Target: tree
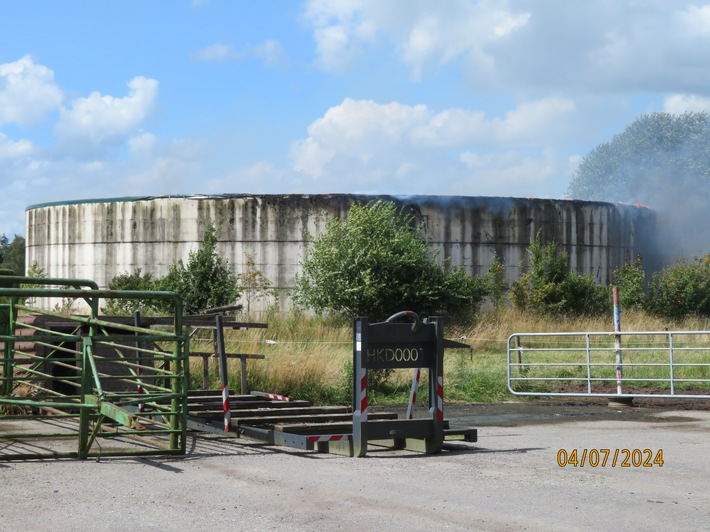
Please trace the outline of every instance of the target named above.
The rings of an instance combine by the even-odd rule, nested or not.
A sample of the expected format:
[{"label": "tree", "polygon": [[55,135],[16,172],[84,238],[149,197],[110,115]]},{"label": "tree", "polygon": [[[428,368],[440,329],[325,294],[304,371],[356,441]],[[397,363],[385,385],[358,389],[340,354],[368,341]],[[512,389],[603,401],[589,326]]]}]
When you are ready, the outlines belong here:
[{"label": "tree", "polygon": [[349,316],[366,316],[373,320],[381,320],[401,310],[412,310],[424,315],[440,312],[453,314],[477,311],[485,292],[482,280],[468,275],[460,268],[444,268],[423,237],[423,227],[417,223],[413,214],[404,211],[391,202],[378,201],[364,206],[353,205],[346,219],[329,219],[323,234],[312,242],[302,263],[302,272],[294,280],[294,298],[297,303],[321,313],[329,311]]},{"label": "tree", "polygon": [[23,236],[15,235],[11,243],[6,235],[2,234],[0,237],[0,268],[11,270],[17,275],[21,276],[25,274],[25,240]]},{"label": "tree", "polygon": [[664,243],[659,250],[665,262],[671,262],[682,256],[688,257],[707,254],[710,238],[710,227],[705,223],[710,195],[710,114],[703,112],[689,114],[654,113],[640,117],[610,141],[598,146],[585,156],[572,176],[567,193],[569,197],[576,199],[644,204],[656,210],[658,241]]},{"label": "tree", "polygon": [[174,291],[182,297],[185,314],[198,314],[208,308],[228,305],[234,303],[239,295],[236,277],[230,268],[227,261],[217,253],[216,248],[217,240],[215,228],[210,224],[205,231],[203,240],[198,250],[190,253],[186,267],[181,260],[171,267],[168,274],[157,282],[155,287],[159,290]]},{"label": "tree", "polygon": [[692,188],[710,183],[710,115],[704,112],[698,113],[689,112],[679,115],[664,113],[652,113],[638,118],[621,133],[614,136],[612,140],[596,147],[583,158],[578,168],[573,174],[568,190],[569,198],[616,202],[631,202],[652,199],[666,193],[674,186],[676,193],[680,192],[677,187]]}]

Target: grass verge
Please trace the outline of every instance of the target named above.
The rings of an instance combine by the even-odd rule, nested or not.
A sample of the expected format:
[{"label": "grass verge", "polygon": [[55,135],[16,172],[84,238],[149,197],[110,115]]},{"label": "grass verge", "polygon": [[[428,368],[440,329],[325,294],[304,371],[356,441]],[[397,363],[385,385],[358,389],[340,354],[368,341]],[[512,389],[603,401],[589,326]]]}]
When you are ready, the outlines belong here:
[{"label": "grass verge", "polygon": [[[226,352],[264,354],[266,359],[247,361],[248,389],[287,395],[295,399],[307,399],[317,404],[350,404],[352,394],[352,322],[293,314],[286,317],[270,319],[267,329],[251,329],[243,331],[228,331],[226,338]],[[475,324],[465,327],[454,325],[446,326],[445,337],[469,344],[471,349],[446,349],[444,364],[445,398],[446,402],[495,402],[515,398],[507,390],[506,347],[508,338],[512,333],[613,331],[613,319],[589,318],[562,319],[521,313],[511,309],[481,314]],[[370,400],[372,404],[400,404],[408,402],[413,370],[395,370],[386,378],[370,380]],[[639,313],[628,313],[622,316],[622,331],[707,330],[707,319],[689,319],[682,322],[670,322]],[[240,390],[240,362],[232,360],[229,365],[229,388]],[[202,387],[201,360],[195,360],[191,367],[191,388]],[[220,388],[218,365],[215,357],[210,363],[210,387]],[[210,338],[192,338],[191,351],[210,350]],[[427,374],[423,371],[417,403],[427,402]]]}]

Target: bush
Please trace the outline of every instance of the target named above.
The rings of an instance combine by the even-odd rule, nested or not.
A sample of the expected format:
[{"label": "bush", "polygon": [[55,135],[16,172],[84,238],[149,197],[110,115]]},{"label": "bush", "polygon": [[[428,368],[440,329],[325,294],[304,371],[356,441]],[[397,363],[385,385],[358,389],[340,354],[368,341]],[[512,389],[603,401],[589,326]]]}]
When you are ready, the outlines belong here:
[{"label": "bush", "polygon": [[[176,292],[182,298],[184,314],[198,314],[209,308],[233,304],[239,296],[237,281],[226,260],[217,254],[216,249],[217,240],[214,226],[210,225],[206,228],[202,243],[196,252],[190,252],[187,267],[180,261],[172,265],[165,277],[154,280],[150,274],[142,274],[140,268],[132,273],[126,273],[116,276],[109,284],[110,290],[136,290]],[[154,312],[173,312],[172,303],[161,300],[144,300],[112,299],[104,311],[111,314],[129,314],[136,310]]]},{"label": "bush", "polygon": [[514,282],[511,288],[510,298],[514,306],[521,310],[552,314],[585,315],[596,315],[604,313],[609,307],[610,295],[609,288],[598,284],[592,276],[570,272],[567,253],[558,251],[555,241],[543,247],[538,236],[529,248],[530,261],[529,270],[522,274],[518,280]]},{"label": "bush", "polygon": [[177,293],[182,297],[185,314],[198,314],[209,308],[229,305],[234,303],[238,297],[237,279],[225,259],[217,254],[216,248],[217,240],[215,228],[210,224],[205,231],[203,240],[198,250],[190,253],[186,267],[181,260],[171,266],[167,275],[155,284],[156,289],[163,291],[172,291]]},{"label": "bush", "polygon": [[644,288],[646,277],[642,264],[641,257],[637,257],[632,264],[627,262],[612,273],[612,279],[613,283],[618,289],[618,293],[619,303],[622,309],[643,309],[646,304],[646,296]]},{"label": "bush", "polygon": [[498,309],[502,306],[506,292],[509,288],[508,283],[505,277],[505,264],[496,253],[491,262],[488,271],[484,277],[485,289],[486,294],[491,298],[494,308]]},{"label": "bush", "polygon": [[[126,272],[115,277],[109,282],[108,289],[113,290],[149,291],[156,289],[156,282],[150,274],[142,274],[140,268],[132,273]],[[126,315],[131,314],[135,311],[147,312],[152,312],[157,311],[156,302],[152,300],[124,299],[107,299],[107,304],[104,312],[110,315]]]},{"label": "bush", "polygon": [[675,264],[667,267],[653,275],[650,283],[646,307],[649,312],[658,316],[673,319],[681,319],[693,315],[710,316],[710,254],[690,262],[682,258]]},{"label": "bush", "polygon": [[461,269],[442,266],[422,235],[425,228],[416,222],[413,214],[404,212],[391,202],[376,201],[365,206],[353,205],[346,220],[328,219],[324,233],[310,245],[302,264],[302,273],[295,277],[293,295],[296,303],[319,313],[332,312],[349,316],[367,316],[372,321],[384,319],[400,310],[411,310],[424,315],[436,313],[461,314],[477,310],[485,294],[485,289],[481,280],[472,278]]}]

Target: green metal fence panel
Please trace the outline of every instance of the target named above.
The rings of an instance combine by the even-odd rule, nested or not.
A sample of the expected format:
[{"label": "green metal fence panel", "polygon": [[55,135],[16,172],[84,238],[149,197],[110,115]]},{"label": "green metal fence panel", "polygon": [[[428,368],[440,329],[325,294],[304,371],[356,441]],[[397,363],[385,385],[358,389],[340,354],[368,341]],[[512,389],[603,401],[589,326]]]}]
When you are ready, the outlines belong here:
[{"label": "green metal fence panel", "polygon": [[[94,283],[85,280],[45,279],[0,276],[0,298],[11,302],[0,307],[0,341],[2,348],[0,403],[0,460],[58,457],[75,458],[164,454],[183,454],[186,449],[189,338],[182,330],[182,303],[176,294],[168,292],[122,291],[99,290]],[[170,302],[173,310],[172,325],[166,328],[148,328],[116,322],[99,315],[99,310],[111,299],[161,300]],[[73,313],[43,310],[38,303],[44,299],[81,302],[82,311]]]}]

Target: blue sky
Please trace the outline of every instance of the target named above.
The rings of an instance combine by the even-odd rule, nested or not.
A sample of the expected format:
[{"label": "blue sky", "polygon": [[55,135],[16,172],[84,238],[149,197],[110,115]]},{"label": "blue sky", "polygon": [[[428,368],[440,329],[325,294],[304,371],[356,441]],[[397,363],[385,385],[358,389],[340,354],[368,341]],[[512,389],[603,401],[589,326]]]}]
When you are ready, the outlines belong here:
[{"label": "blue sky", "polygon": [[616,1],[612,0],[309,0],[305,1],[175,0],[85,2],[2,0],[0,26],[0,234],[24,234],[24,210],[29,205],[53,201],[144,195],[259,193],[377,193],[562,198],[579,159],[644,113],[698,111],[710,109],[710,3],[667,0]]}]

